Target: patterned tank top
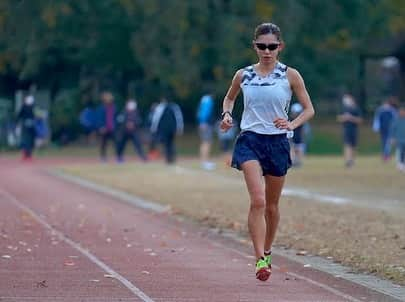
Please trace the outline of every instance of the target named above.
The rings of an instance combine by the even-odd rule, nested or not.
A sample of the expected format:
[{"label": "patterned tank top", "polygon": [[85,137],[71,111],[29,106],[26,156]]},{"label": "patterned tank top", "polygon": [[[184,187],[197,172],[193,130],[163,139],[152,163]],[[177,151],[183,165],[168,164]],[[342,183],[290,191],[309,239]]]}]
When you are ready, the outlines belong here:
[{"label": "patterned tank top", "polygon": [[251,131],[262,134],[281,134],[289,132],[285,129],[277,129],[272,121],[278,117],[288,119],[288,113],[292,92],[287,76],[287,66],[278,61],[273,71],[264,77],[260,76],[256,71],[253,65],[244,68],[241,84],[241,88],[243,92],[244,100],[244,108],[240,127],[242,131]]}]

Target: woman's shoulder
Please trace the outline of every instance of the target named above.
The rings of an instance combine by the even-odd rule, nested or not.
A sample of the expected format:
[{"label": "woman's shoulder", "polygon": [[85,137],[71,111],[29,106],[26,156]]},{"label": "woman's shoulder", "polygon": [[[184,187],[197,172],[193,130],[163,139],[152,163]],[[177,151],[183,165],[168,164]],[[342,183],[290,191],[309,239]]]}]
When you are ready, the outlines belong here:
[{"label": "woman's shoulder", "polygon": [[278,71],[282,72],[286,72],[292,67],[290,67],[283,63],[279,61],[278,61],[275,68],[277,72]]},{"label": "woman's shoulder", "polygon": [[233,80],[234,81],[238,82],[238,83],[242,82],[242,79],[247,75],[245,74],[249,74],[253,72],[254,72],[253,66],[251,64],[250,66],[244,67],[237,70],[234,75]]},{"label": "woman's shoulder", "polygon": [[288,74],[295,75],[299,74],[298,70],[295,68],[291,66],[288,66],[282,63],[280,63],[283,67],[284,65],[284,68],[287,73]]},{"label": "woman's shoulder", "polygon": [[254,73],[256,72],[253,64],[251,65],[247,65],[249,66],[242,67],[237,70],[235,74],[242,74],[240,75],[244,74],[249,73]]},{"label": "woman's shoulder", "polygon": [[295,81],[300,81],[302,80],[302,76],[300,74],[298,70],[292,67],[288,66],[287,70],[286,68],[286,73],[289,81],[292,83],[297,82]]},{"label": "woman's shoulder", "polygon": [[254,68],[254,65],[250,65],[241,68],[236,71],[234,78],[236,80],[240,83],[244,81],[246,79],[251,79],[255,77],[256,76],[256,72]]},{"label": "woman's shoulder", "polygon": [[244,74],[249,73],[253,73],[255,72],[254,67],[253,65],[248,65],[250,66],[247,66],[240,68],[235,72],[235,77],[236,75],[238,76],[242,76]]}]

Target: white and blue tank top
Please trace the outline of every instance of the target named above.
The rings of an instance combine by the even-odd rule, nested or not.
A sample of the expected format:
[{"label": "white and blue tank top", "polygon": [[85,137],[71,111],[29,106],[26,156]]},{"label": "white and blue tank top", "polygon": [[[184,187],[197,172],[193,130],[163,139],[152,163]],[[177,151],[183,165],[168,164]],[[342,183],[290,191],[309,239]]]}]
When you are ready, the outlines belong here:
[{"label": "white and blue tank top", "polygon": [[292,91],[287,76],[287,66],[279,62],[277,62],[275,67],[272,72],[263,77],[258,74],[253,65],[247,67],[243,69],[243,73],[242,80],[240,85],[243,92],[244,100],[244,108],[240,127],[242,131],[252,131],[256,133],[273,135],[287,133],[287,129],[278,129],[272,121],[278,117],[288,119],[288,111],[292,95]]}]

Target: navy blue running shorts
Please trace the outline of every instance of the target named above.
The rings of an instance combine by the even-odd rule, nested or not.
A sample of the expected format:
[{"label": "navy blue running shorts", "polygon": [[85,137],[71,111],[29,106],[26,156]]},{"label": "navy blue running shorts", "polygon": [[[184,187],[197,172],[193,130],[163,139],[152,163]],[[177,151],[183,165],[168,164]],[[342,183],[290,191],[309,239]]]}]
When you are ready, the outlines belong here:
[{"label": "navy blue running shorts", "polygon": [[345,129],[343,135],[344,144],[354,147],[358,146],[357,145],[357,131],[353,130],[349,130]]},{"label": "navy blue running shorts", "polygon": [[233,153],[232,162],[231,166],[241,171],[241,165],[245,162],[251,160],[257,160],[261,167],[264,175],[271,175],[280,177],[286,175],[287,171],[291,166],[290,147],[286,134],[278,134],[274,135],[260,134],[246,130],[239,135],[236,141]]}]

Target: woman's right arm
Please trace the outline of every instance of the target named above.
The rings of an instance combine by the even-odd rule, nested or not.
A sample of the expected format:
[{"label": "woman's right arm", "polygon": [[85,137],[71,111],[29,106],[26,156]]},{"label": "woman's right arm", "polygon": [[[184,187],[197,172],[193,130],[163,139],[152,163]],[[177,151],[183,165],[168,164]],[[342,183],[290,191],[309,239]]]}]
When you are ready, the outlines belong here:
[{"label": "woman's right arm", "polygon": [[240,86],[242,79],[243,73],[243,69],[239,69],[235,74],[232,80],[232,82],[228,90],[223,102],[223,111],[221,124],[220,126],[222,130],[226,131],[232,127],[232,112],[234,105],[234,103],[240,91]]}]

